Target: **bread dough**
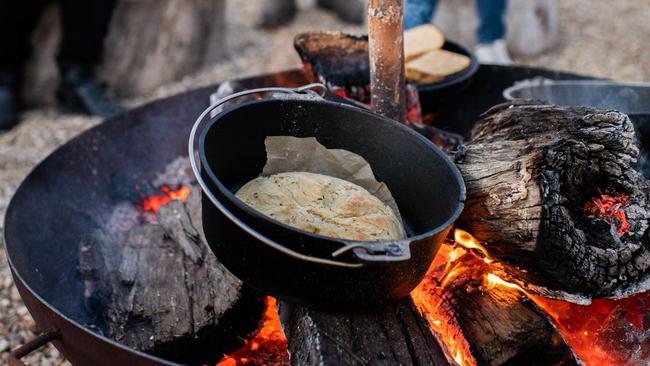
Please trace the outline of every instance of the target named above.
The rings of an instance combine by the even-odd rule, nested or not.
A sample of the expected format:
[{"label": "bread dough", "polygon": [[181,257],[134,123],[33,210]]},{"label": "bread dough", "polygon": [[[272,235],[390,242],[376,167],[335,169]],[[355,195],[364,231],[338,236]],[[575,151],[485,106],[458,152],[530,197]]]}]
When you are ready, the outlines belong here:
[{"label": "bread dough", "polygon": [[276,220],[305,231],[329,237],[352,240],[368,241],[391,240],[404,238],[405,234],[402,224],[391,208],[360,186],[344,180],[324,175],[305,172],[288,172],[257,178],[247,183],[236,193],[237,197],[256,210]]}]

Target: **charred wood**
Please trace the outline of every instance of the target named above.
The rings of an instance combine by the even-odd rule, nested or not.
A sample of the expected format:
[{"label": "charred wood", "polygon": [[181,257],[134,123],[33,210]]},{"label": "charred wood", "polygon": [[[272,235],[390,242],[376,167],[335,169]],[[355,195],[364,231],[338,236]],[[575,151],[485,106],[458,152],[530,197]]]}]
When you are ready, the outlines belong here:
[{"label": "charred wood", "polygon": [[449,365],[445,357],[435,339],[426,325],[426,321],[415,311],[406,299],[399,303],[362,313],[330,313],[280,302],[280,315],[288,342],[292,365]]},{"label": "charred wood", "polygon": [[[455,158],[465,179],[468,194],[465,210],[458,224],[487,244],[488,250],[521,285],[538,294],[579,302],[586,302],[595,297],[620,297],[650,289],[650,182],[636,169],[640,151],[635,143],[633,126],[626,115],[618,112],[579,107],[557,107],[528,101],[498,105],[486,112],[475,127],[466,146]],[[603,194],[630,198],[621,208],[630,227],[624,231],[618,218],[602,217],[587,212],[585,208],[592,199]]]},{"label": "charred wood", "polygon": [[161,207],[157,216],[157,223],[144,223],[136,225],[121,236],[108,234],[97,230],[93,239],[80,245],[80,272],[85,281],[86,304],[103,315],[107,336],[130,347],[176,361],[187,363],[201,363],[217,361],[226,353],[241,345],[242,339],[257,330],[265,306],[261,296],[249,290],[220,264],[209,249],[201,231],[196,228],[200,223],[199,194],[192,193],[186,205],[177,199]]}]

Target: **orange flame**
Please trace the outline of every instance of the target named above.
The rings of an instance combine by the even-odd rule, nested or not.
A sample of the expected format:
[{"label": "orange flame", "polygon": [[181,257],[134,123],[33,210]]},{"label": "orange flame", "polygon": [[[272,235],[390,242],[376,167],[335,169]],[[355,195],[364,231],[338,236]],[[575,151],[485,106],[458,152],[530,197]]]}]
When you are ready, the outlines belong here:
[{"label": "orange flame", "polygon": [[450,284],[454,278],[463,273],[468,267],[462,263],[468,253],[464,248],[455,248],[451,245],[444,244],[440,249],[424,279],[411,294],[411,298],[414,304],[427,321],[439,342],[444,346],[448,356],[457,364],[463,366],[477,366],[476,360],[471,354],[469,346],[462,334],[462,330],[452,317],[448,315],[449,309],[446,309],[443,299],[439,296],[440,290]]},{"label": "orange flame", "polygon": [[487,264],[493,261],[493,260],[489,255],[486,248],[475,238],[469,233],[463,230],[459,229],[455,229],[454,234],[454,239],[456,243],[468,249],[474,249],[480,252],[484,258]]},{"label": "orange flame", "polygon": [[615,225],[617,232],[622,235],[626,233],[630,230],[630,226],[627,220],[625,208],[631,197],[627,195],[612,196],[604,194],[600,194],[600,196],[593,197],[590,201],[585,204],[584,210],[586,214],[602,218],[612,225]]},{"label": "orange flame", "polygon": [[498,276],[492,273],[488,273],[485,278],[486,287],[489,291],[497,287],[497,286],[501,286],[525,293],[525,290],[519,286],[513,283],[504,280]]},{"label": "orange flame", "polygon": [[158,195],[153,195],[149,196],[142,200],[140,204],[143,210],[156,214],[161,207],[166,204],[172,201],[177,199],[186,202],[188,197],[192,191],[190,187],[182,186],[176,190],[172,190],[167,186],[161,186],[160,189],[164,194]]},{"label": "orange flame", "polygon": [[246,340],[244,346],[229,355],[224,356],[217,366],[263,365],[273,365],[282,366],[289,365],[289,354],[287,350],[287,341],[280,323],[279,315],[276,309],[276,299],[272,297],[265,297],[266,308],[262,325],[257,334],[251,340]]}]

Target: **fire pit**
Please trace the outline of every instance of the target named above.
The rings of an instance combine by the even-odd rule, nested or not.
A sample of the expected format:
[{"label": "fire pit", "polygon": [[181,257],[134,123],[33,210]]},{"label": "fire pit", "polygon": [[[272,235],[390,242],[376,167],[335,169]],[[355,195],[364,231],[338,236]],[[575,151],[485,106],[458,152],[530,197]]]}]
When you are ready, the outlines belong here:
[{"label": "fire pit", "polygon": [[[629,356],[628,362],[647,362],[649,317],[646,294],[622,301],[600,300],[588,307],[571,304],[565,301],[537,299],[525,285],[514,282],[492,262],[501,259],[487,256],[482,244],[457,230],[456,240],[450,240],[432,267],[427,278],[409,299],[368,313],[326,313],[283,303],[279,304],[282,324],[293,363],[298,364],[504,364],[579,364],[579,359],[593,363],[604,359],[589,356],[591,344],[611,354]],[[87,278],[79,274],[80,246],[91,238],[98,229],[109,230],[106,219],[125,203],[142,210],[138,215],[152,215],[160,199],[142,200],[154,196],[185,198],[179,182],[160,181],[160,175],[178,158],[186,154],[186,141],[192,121],[207,105],[209,96],[218,86],[211,86],[148,104],[107,121],[66,144],[38,166],[19,188],[7,212],[5,228],[7,255],[16,284],[22,297],[44,334],[27,347],[15,353],[16,358],[50,341],[74,364],[112,365],[117,364],[159,365],[192,362],[172,353],[145,353],[107,338],[104,314],[87,305]],[[501,91],[518,80],[538,76],[559,79],[579,76],[527,68],[482,66],[464,93],[449,98],[444,105],[423,104],[423,113],[435,113],[439,127],[467,136],[480,114],[490,107],[503,101]],[[252,304],[233,316],[230,322],[238,326],[249,320],[276,319],[261,329],[277,329],[277,315],[264,298],[252,292]],[[243,88],[274,86],[294,87],[307,83],[301,71],[294,70],[236,81]],[[237,352],[236,343],[231,349],[216,348],[214,343],[204,344],[201,349],[213,350],[215,363],[227,352],[230,356],[221,360],[226,366],[251,361],[252,352]],[[268,339],[268,333],[262,332],[259,338],[244,342],[250,351],[257,349]],[[169,238],[162,223],[142,222],[151,230]],[[237,334],[223,334],[227,338],[249,337],[247,330],[236,327]],[[261,347],[267,351],[287,353],[282,347]],[[603,327],[588,323],[591,317],[603,320]],[[182,208],[179,201],[173,201],[165,209]],[[585,208],[586,200],[579,208],[595,214],[600,209]],[[610,201],[593,191],[600,204]],[[623,353],[629,347],[638,347],[637,353]],[[567,320],[567,311],[576,316]],[[191,227],[181,227],[185,233]]]}]

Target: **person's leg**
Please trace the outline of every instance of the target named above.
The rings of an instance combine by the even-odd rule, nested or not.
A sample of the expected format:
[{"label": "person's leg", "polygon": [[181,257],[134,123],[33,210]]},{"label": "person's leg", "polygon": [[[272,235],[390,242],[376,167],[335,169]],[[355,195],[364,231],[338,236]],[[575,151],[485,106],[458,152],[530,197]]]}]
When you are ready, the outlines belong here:
[{"label": "person's leg", "polygon": [[507,5],[507,0],[476,0],[476,5],[480,20],[480,24],[477,30],[477,42],[483,44],[488,44],[500,39],[503,39],[505,35],[505,13]]},{"label": "person's leg", "polygon": [[507,0],[476,0],[476,5],[480,20],[480,24],[477,30],[477,45],[475,51],[476,56],[481,63],[507,65],[512,63],[505,40],[505,15],[507,4]]},{"label": "person's leg", "polygon": [[57,91],[57,98],[61,106],[69,110],[107,117],[121,110],[105,94],[103,88],[95,79],[95,67],[101,60],[103,51],[104,41],[116,2],[115,0],[60,0],[62,27],[62,40],[57,60],[61,75],[61,82]]},{"label": "person's leg", "polygon": [[42,0],[25,0],[21,1],[3,1],[0,5],[0,130],[9,129],[18,123],[17,100],[24,64],[30,53],[30,47],[29,40],[32,32],[35,27],[42,9],[43,4]]},{"label": "person's leg", "polygon": [[433,14],[437,5],[437,0],[405,0],[404,19],[404,29],[407,30],[414,27],[431,22]]},{"label": "person's leg", "polygon": [[57,60],[62,71],[69,65],[82,65],[91,68],[98,64],[101,60],[104,42],[116,0],[60,0],[62,27],[62,40]]}]

